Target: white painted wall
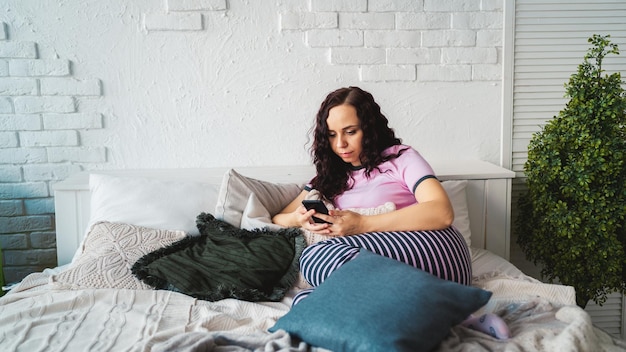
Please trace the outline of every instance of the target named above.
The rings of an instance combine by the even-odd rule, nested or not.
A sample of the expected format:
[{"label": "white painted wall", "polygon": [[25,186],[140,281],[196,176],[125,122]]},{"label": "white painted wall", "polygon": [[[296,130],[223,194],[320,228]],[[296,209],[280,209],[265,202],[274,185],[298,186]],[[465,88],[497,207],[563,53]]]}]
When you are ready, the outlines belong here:
[{"label": "white painted wall", "polygon": [[[0,22],[5,23],[0,35],[0,177],[0,201],[12,204],[13,211],[0,215],[0,243],[5,249],[5,261],[20,271],[14,278],[38,267],[46,258],[30,263],[17,260],[33,249],[21,238],[43,233],[53,236],[51,220],[34,229],[24,225],[35,217],[51,217],[54,210],[49,185],[80,169],[190,167],[309,164],[308,133],[321,100],[333,89],[356,84],[374,94],[398,136],[421,151],[428,159],[479,159],[499,163],[501,138],[502,0],[344,0],[340,1],[310,0],[247,1],[239,0],[3,0],[0,4]],[[47,193],[26,191],[44,185]]]}]

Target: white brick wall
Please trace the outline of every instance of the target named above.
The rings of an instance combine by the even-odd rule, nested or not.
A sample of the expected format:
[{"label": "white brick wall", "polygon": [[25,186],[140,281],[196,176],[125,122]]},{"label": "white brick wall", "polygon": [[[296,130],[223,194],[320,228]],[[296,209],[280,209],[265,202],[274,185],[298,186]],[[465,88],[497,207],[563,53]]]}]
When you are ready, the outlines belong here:
[{"label": "white brick wall", "polygon": [[306,32],[306,42],[311,47],[325,47],[329,46],[334,47],[344,47],[363,46],[364,41],[362,32],[351,30],[312,30]]},{"label": "white brick wall", "polygon": [[204,14],[208,11],[217,11],[225,12],[228,8],[227,0],[165,0],[164,13],[143,13],[143,28],[148,31],[158,32],[169,31],[201,31],[205,29],[207,19]]},{"label": "white brick wall", "polygon": [[4,22],[0,22],[0,40],[4,40],[7,39],[7,27],[5,23]]},{"label": "white brick wall", "polygon": [[419,81],[429,82],[442,81],[467,81],[471,80],[471,67],[468,65],[420,65],[417,69],[417,76]]},{"label": "white brick wall", "polygon": [[388,12],[411,11],[421,11],[423,8],[423,0],[368,0],[368,10],[378,12]]},{"label": "white brick wall", "polygon": [[396,14],[396,28],[399,30],[426,30],[447,29],[451,27],[451,14],[447,13],[435,13],[413,12],[400,12]]},{"label": "white brick wall", "polygon": [[100,81],[96,79],[80,80],[66,77],[60,78],[55,77],[53,78],[46,78],[40,79],[40,89],[42,95],[83,96],[99,96],[101,93]]},{"label": "white brick wall", "polygon": [[43,128],[47,130],[86,129],[98,129],[103,128],[103,119],[102,114],[93,112],[88,112],[84,113],[69,113],[65,114],[49,113],[42,114],[43,122]]},{"label": "white brick wall", "polygon": [[0,117],[0,130],[7,131],[34,130],[41,130],[41,120],[38,114],[34,114],[30,115],[24,114],[12,114],[9,112],[4,112]]},{"label": "white brick wall", "polygon": [[16,147],[18,146],[18,142],[17,135],[15,132],[0,132],[0,148],[9,148]]},{"label": "white brick wall", "polygon": [[479,11],[481,1],[452,0],[447,0],[443,1],[439,0],[424,0],[424,10],[428,12],[451,12],[474,11]]},{"label": "white brick wall", "polygon": [[8,76],[9,70],[8,62],[5,61],[0,59],[0,77],[4,76]]},{"label": "white brick wall", "polygon": [[0,78],[0,95],[33,95],[37,94],[37,79],[19,78]]},{"label": "white brick wall", "polygon": [[339,20],[340,28],[367,30],[386,29],[390,30],[395,28],[395,19],[393,13],[371,13],[339,13]]},{"label": "white brick wall", "polygon": [[282,30],[293,30],[316,29],[323,29],[338,28],[338,17],[336,13],[284,13],[280,15],[280,24]]},{"label": "white brick wall", "polygon": [[421,46],[422,36],[420,31],[409,31],[401,30],[399,31],[368,31],[364,33],[364,41],[366,47],[370,47],[381,48],[388,47],[392,48],[397,47],[404,47],[408,48]]},{"label": "white brick wall", "polygon": [[22,146],[27,147],[56,146],[74,146],[78,145],[78,136],[77,131],[71,131],[27,131],[19,133],[19,138]]},{"label": "white brick wall", "polygon": [[101,81],[93,78],[77,78],[72,76],[70,60],[59,58],[39,58],[37,43],[12,41],[6,24],[0,22],[0,244],[4,257],[4,271],[7,282],[17,281],[30,272],[57,265],[53,214],[54,203],[51,191],[51,183],[67,178],[71,174],[81,171],[86,163],[102,163],[106,161],[106,151],[104,147],[81,147],[80,133],[85,130],[103,128],[103,115],[95,111],[80,111],[80,100],[101,96]]},{"label": "white brick wall", "polygon": [[12,112],[13,111],[11,99],[7,97],[0,97],[0,114],[7,114]]},{"label": "white brick wall", "polygon": [[361,74],[360,76],[362,81],[414,81],[416,78],[416,69],[414,65],[370,65],[361,67]]},{"label": "white brick wall", "polygon": [[167,0],[167,11],[197,11],[206,10],[210,11],[225,10],[227,9],[227,4],[226,0]]},{"label": "white brick wall", "polygon": [[[51,179],[65,179],[71,175],[81,171],[81,167],[77,165],[67,164],[33,164],[23,166],[23,176],[25,181],[47,181]],[[39,198],[37,201],[41,201]]]},{"label": "white brick wall", "polygon": [[[48,157],[47,152],[45,148],[25,148],[6,148],[0,149],[0,160],[2,160],[3,165],[10,164],[16,164],[39,163],[46,162]],[[1,182],[5,182],[4,178]]]},{"label": "white brick wall", "polygon": [[67,113],[75,111],[75,102],[73,97],[65,96],[58,97],[46,96],[22,96],[13,98],[15,112],[19,114],[28,114],[50,112]]},{"label": "white brick wall", "polygon": [[441,53],[441,49],[437,48],[436,49],[426,48],[400,48],[398,49],[389,49],[387,52],[387,59],[389,63],[394,64],[438,64],[440,61]]},{"label": "white brick wall", "polygon": [[61,60],[57,59],[51,60],[23,59],[25,60],[12,60],[7,62],[10,75],[15,77],[20,76],[66,76],[70,74],[70,62],[67,60]]},{"label": "white brick wall", "polygon": [[56,163],[67,162],[92,163],[102,163],[106,161],[106,147],[55,147],[53,148],[47,148],[47,153],[48,161]]},{"label": "white brick wall", "polygon": [[[31,42],[18,42],[4,41],[0,43],[0,57],[7,58],[37,58],[37,53],[36,44]],[[5,41],[8,38],[4,38]]]},{"label": "white brick wall", "polygon": [[385,64],[385,58],[386,54],[384,49],[378,48],[342,48],[338,47],[331,49],[331,63],[336,64],[363,64],[367,65],[378,64],[382,65]]},{"label": "white brick wall", "polygon": [[6,183],[0,184],[0,196],[4,199],[26,198],[41,197],[48,197],[48,188],[46,183],[42,182],[33,183],[31,182],[24,182],[22,183]]},{"label": "white brick wall", "polygon": [[476,32],[469,30],[443,30],[439,31],[427,31],[423,33],[423,39],[422,44],[426,47],[472,47],[476,45]]},{"label": "white brick wall", "polygon": [[155,13],[144,15],[144,25],[147,30],[152,31],[195,31],[203,29],[203,22],[202,15],[197,13],[167,13],[165,14]]},{"label": "white brick wall", "polygon": [[310,0],[312,12],[313,11],[323,12],[342,11],[363,12],[367,10],[368,0],[336,0],[332,1],[324,0]]},{"label": "white brick wall", "polygon": [[311,0],[309,11],[283,13],[280,17],[280,31],[300,31],[305,33],[305,44],[312,48],[329,48],[329,63],[339,65],[351,65],[359,72],[360,80],[377,82],[386,81],[489,81],[501,79],[502,64],[499,59],[498,50],[501,46],[502,10],[502,1],[432,0],[417,1],[399,0],[349,0],[337,1]]},{"label": "white brick wall", "polygon": [[[0,169],[0,179],[5,180],[5,182],[18,182],[22,180],[21,175],[21,167],[17,166],[6,166]],[[17,204],[23,204],[17,200],[11,200],[7,201],[1,200],[0,204],[6,204],[10,202],[13,202]],[[3,208],[0,208],[0,214],[3,213]]]}]

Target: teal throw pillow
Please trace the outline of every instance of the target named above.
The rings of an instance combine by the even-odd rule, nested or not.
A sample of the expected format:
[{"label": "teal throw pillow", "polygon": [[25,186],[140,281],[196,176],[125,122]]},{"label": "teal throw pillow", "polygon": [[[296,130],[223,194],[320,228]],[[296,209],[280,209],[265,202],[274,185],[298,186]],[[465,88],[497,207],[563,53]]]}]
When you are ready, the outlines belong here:
[{"label": "teal throw pillow", "polygon": [[436,347],[449,333],[451,327],[460,323],[471,314],[487,303],[493,293],[481,289],[444,280],[408,265],[362,249],[356,258],[340,267],[309,295],[296,305],[268,331],[273,332],[282,329],[311,345],[326,348],[335,352],[348,351],[428,351]]}]

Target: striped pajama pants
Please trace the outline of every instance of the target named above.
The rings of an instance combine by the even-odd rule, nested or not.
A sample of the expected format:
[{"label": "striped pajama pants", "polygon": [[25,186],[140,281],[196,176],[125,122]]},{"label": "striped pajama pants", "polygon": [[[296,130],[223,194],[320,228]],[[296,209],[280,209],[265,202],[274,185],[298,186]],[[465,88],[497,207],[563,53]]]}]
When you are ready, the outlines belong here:
[{"label": "striped pajama pants", "polygon": [[[374,232],[357,235],[333,238],[316,243],[305,248],[300,258],[300,270],[306,281],[314,287],[319,285],[335,270],[356,256],[361,248],[363,248],[383,256],[394,259],[423,270],[442,279],[453,281],[465,285],[470,285],[472,280],[471,261],[469,250],[462,235],[452,227],[443,230],[429,231],[410,231]],[[294,305],[311,293],[314,288],[301,291],[294,298]]]}]

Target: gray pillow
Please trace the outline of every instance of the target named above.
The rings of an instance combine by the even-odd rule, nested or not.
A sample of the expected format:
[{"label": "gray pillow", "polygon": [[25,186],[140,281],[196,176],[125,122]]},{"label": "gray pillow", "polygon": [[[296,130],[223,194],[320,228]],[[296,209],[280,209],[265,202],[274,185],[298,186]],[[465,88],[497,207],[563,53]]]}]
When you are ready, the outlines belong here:
[{"label": "gray pillow", "polygon": [[240,228],[244,211],[250,200],[251,195],[255,196],[254,202],[260,203],[269,216],[269,223],[271,223],[271,217],[278,213],[294,199],[297,197],[302,190],[302,186],[294,183],[275,183],[259,180],[244,176],[230,168],[225,174],[221,185],[215,210],[215,217]]}]

